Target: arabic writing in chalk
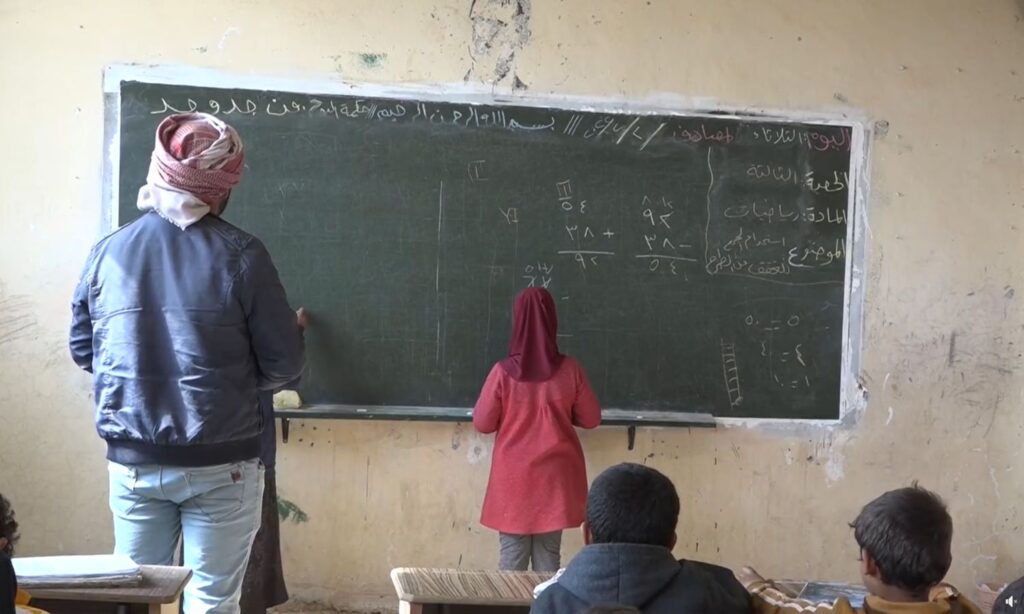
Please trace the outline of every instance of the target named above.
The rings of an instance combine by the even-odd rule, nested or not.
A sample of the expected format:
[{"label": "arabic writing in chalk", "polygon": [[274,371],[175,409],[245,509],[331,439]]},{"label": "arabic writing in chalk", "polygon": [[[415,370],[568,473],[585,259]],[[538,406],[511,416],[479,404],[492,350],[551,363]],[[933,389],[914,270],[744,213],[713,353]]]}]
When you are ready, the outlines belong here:
[{"label": "arabic writing in chalk", "polygon": [[803,206],[799,203],[787,203],[765,199],[755,199],[748,202],[730,205],[723,210],[723,217],[735,220],[755,220],[770,224],[781,223],[797,223],[804,222],[816,224],[847,224],[846,208],[828,207]]},{"label": "arabic writing in chalk", "polygon": [[770,164],[749,164],[745,175],[758,180],[766,180],[800,186],[815,194],[841,192],[849,188],[849,177],[848,172],[833,171],[830,175],[818,176],[813,170],[802,173],[793,167]]},{"label": "arabic writing in chalk", "polygon": [[752,129],[751,134],[753,139],[772,145],[786,145],[794,143],[815,151],[839,151],[848,152],[851,148],[851,133],[848,127],[838,127],[829,133],[818,130],[787,126],[759,126]]},{"label": "arabic writing in chalk", "polygon": [[674,134],[675,138],[683,142],[696,143],[701,143],[705,142],[721,144],[731,144],[735,139],[735,132],[729,127],[725,127],[717,129],[709,129],[702,123],[698,127],[690,128],[685,128],[679,125]]}]

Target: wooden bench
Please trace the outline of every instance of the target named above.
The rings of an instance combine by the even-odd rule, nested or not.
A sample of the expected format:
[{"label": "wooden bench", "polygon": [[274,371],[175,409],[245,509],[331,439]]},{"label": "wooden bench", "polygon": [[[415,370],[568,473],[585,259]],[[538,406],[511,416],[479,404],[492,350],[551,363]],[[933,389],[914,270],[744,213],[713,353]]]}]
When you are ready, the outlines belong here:
[{"label": "wooden bench", "polygon": [[465,614],[484,611],[497,614],[528,613],[533,600],[533,590],[539,584],[550,579],[554,574],[547,573],[418,568],[397,568],[390,573],[400,603],[399,614]]},{"label": "wooden bench", "polygon": [[134,614],[160,614],[162,604],[176,603],[192,574],[190,569],[180,567],[142,566],[142,581],[138,586],[114,588],[43,588],[29,589],[32,599],[30,605],[54,614],[70,613],[85,614],[129,613]]}]

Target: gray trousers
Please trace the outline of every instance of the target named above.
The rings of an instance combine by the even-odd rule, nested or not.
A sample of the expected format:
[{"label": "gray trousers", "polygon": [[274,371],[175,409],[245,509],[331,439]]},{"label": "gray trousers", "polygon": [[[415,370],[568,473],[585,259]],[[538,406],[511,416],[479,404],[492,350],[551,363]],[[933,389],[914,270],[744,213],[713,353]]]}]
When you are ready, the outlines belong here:
[{"label": "gray trousers", "polygon": [[533,570],[537,572],[556,572],[560,567],[560,550],[562,535],[562,530],[553,532],[533,535],[519,535],[500,533],[499,570],[524,571],[529,570],[531,561]]}]

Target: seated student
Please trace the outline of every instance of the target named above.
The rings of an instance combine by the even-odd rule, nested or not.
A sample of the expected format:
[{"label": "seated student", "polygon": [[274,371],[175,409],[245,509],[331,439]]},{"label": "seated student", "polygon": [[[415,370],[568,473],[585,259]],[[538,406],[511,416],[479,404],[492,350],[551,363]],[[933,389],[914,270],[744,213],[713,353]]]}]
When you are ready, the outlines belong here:
[{"label": "seated student", "polygon": [[19,538],[18,531],[18,524],[15,518],[14,511],[9,501],[0,493],[0,614],[26,613],[31,614],[47,614],[41,610],[28,607],[30,596],[27,592],[18,589],[17,579],[11,559],[14,552],[14,547]]},{"label": "seated student", "polygon": [[829,604],[817,604],[789,597],[748,567],[741,571],[739,578],[753,595],[755,613],[762,614],[804,613],[819,614],[839,613],[904,614],[980,614],[980,610],[952,587],[941,583],[951,564],[952,521],[943,502],[937,495],[918,486],[915,482],[912,486],[887,492],[865,506],[851,526],[860,551],[860,564],[863,581],[869,594],[863,608],[855,610],[844,596]]},{"label": "seated student", "polygon": [[0,493],[0,614],[13,614],[17,602],[22,600],[17,599],[18,595],[17,580],[11,560],[14,545],[18,538],[17,530],[18,524],[14,517],[14,513],[8,500]]},{"label": "seated student", "polygon": [[676,561],[671,551],[675,544],[680,502],[672,482],[664,475],[649,467],[626,463],[609,468],[593,481],[586,505],[586,520],[583,526],[585,547],[569,564],[561,576],[538,595],[530,612],[538,614],[581,614],[598,604],[618,604],[634,608],[645,614],[747,614],[750,610],[749,596],[728,569],[691,561]]},{"label": "seated student", "polygon": [[992,614],[1019,614],[1024,613],[1024,577],[1023,577],[1011,583],[1001,591],[994,604]]},{"label": "seated student", "polygon": [[17,581],[13,566],[7,553],[0,551],[0,614],[13,614],[15,610],[17,591]]}]

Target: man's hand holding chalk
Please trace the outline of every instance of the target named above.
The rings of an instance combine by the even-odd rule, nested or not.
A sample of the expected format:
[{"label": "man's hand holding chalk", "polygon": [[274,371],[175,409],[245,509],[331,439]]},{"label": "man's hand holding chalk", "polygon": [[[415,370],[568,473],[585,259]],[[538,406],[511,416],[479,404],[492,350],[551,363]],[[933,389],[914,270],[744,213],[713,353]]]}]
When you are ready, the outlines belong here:
[{"label": "man's hand holding chalk", "polygon": [[[273,394],[273,407],[275,410],[282,409],[298,409],[303,405],[300,397],[296,391],[292,389],[298,385],[298,378],[283,389],[278,391]],[[309,317],[304,307],[300,307],[296,312],[296,321],[300,331],[304,331],[308,328],[309,322]]]}]

